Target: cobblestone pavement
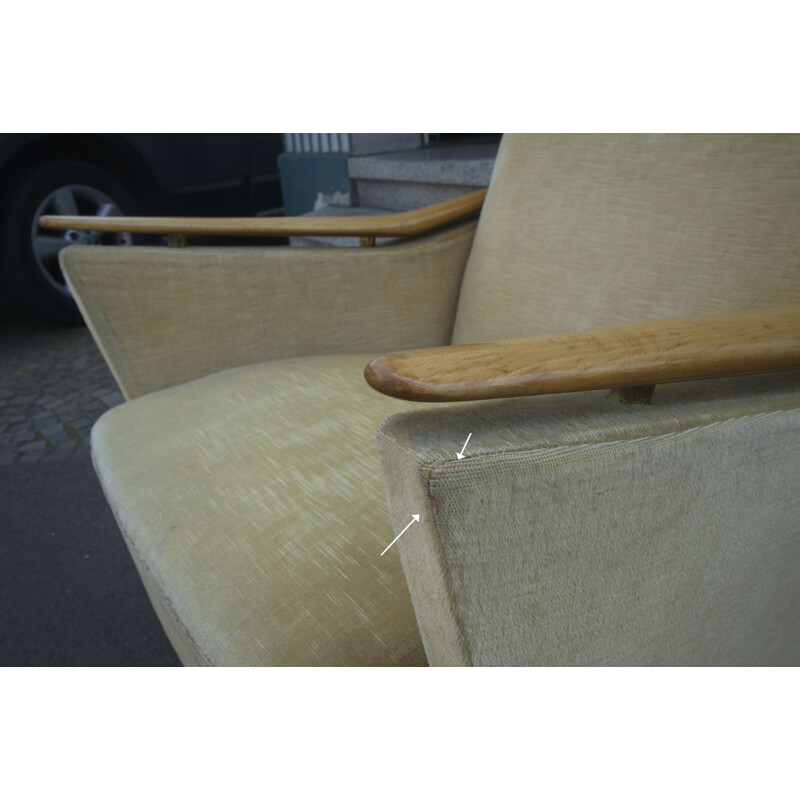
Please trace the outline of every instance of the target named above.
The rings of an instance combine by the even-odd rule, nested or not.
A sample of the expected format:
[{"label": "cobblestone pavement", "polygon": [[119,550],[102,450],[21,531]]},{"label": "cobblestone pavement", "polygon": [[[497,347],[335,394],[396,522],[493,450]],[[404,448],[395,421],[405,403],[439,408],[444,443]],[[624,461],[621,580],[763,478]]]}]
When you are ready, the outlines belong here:
[{"label": "cobblestone pavement", "polygon": [[88,452],[88,442],[91,426],[104,411],[122,402],[123,398],[86,327],[58,327],[16,318],[0,304],[0,465],[53,461],[69,458],[76,454]]}]

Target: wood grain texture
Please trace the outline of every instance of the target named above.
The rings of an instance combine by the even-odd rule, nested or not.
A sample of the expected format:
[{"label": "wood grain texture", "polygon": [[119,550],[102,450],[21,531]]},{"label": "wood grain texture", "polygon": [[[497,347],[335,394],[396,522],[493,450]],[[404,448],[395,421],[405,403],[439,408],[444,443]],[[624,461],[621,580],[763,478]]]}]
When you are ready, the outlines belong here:
[{"label": "wood grain texture", "polygon": [[47,229],[158,234],[210,235],[229,236],[316,236],[407,237],[422,234],[472,215],[481,209],[486,193],[486,188],[450,200],[410,211],[371,217],[293,217],[201,218],[159,217],[91,217],[50,215],[42,216],[39,221],[40,226]]},{"label": "wood grain texture", "polygon": [[719,315],[651,321],[591,331],[393,353],[375,358],[365,368],[365,379],[376,390],[397,398],[427,402],[489,399],[674,382],[800,368],[800,305]]}]

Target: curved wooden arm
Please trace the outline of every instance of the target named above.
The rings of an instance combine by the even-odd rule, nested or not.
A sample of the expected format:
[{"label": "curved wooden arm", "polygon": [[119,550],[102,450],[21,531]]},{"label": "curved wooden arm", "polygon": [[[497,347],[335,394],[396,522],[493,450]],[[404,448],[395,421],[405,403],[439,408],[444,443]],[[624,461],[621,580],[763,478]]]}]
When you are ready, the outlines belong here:
[{"label": "curved wooden arm", "polygon": [[212,235],[225,236],[326,236],[407,237],[427,232],[468,216],[480,210],[487,190],[482,189],[459,197],[415,210],[372,217],[195,218],[163,217],[93,217],[45,215],[39,219],[40,226],[47,229],[156,234]]},{"label": "curved wooden arm", "polygon": [[365,378],[372,387],[385,394],[417,402],[475,400],[646,385],[800,368],[800,305],[721,315],[652,321],[590,331],[394,353],[375,358],[366,367]]}]

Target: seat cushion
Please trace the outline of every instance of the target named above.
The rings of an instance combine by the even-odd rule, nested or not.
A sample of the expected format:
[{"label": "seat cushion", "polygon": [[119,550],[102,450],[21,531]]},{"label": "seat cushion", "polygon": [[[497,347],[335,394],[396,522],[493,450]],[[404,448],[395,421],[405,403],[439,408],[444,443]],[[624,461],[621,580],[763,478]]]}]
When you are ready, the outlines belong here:
[{"label": "seat cushion", "polygon": [[426,659],[396,548],[380,553],[393,538],[377,459],[376,431],[384,417],[413,405],[380,395],[367,386],[362,376],[369,354],[284,360],[229,370],[139,398],[107,412],[92,429],[92,447],[96,468],[130,550],[167,631],[184,663],[223,665],[425,665]]}]

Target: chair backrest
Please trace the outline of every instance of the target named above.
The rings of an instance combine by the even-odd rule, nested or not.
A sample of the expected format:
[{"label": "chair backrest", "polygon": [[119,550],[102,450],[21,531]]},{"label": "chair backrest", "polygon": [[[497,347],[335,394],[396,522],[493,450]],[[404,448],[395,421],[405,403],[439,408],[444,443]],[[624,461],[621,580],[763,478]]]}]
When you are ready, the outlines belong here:
[{"label": "chair backrest", "polygon": [[456,344],[592,328],[654,318],[716,313],[800,302],[800,136],[747,134],[581,135],[514,135],[505,135],[465,273],[453,337]]}]

